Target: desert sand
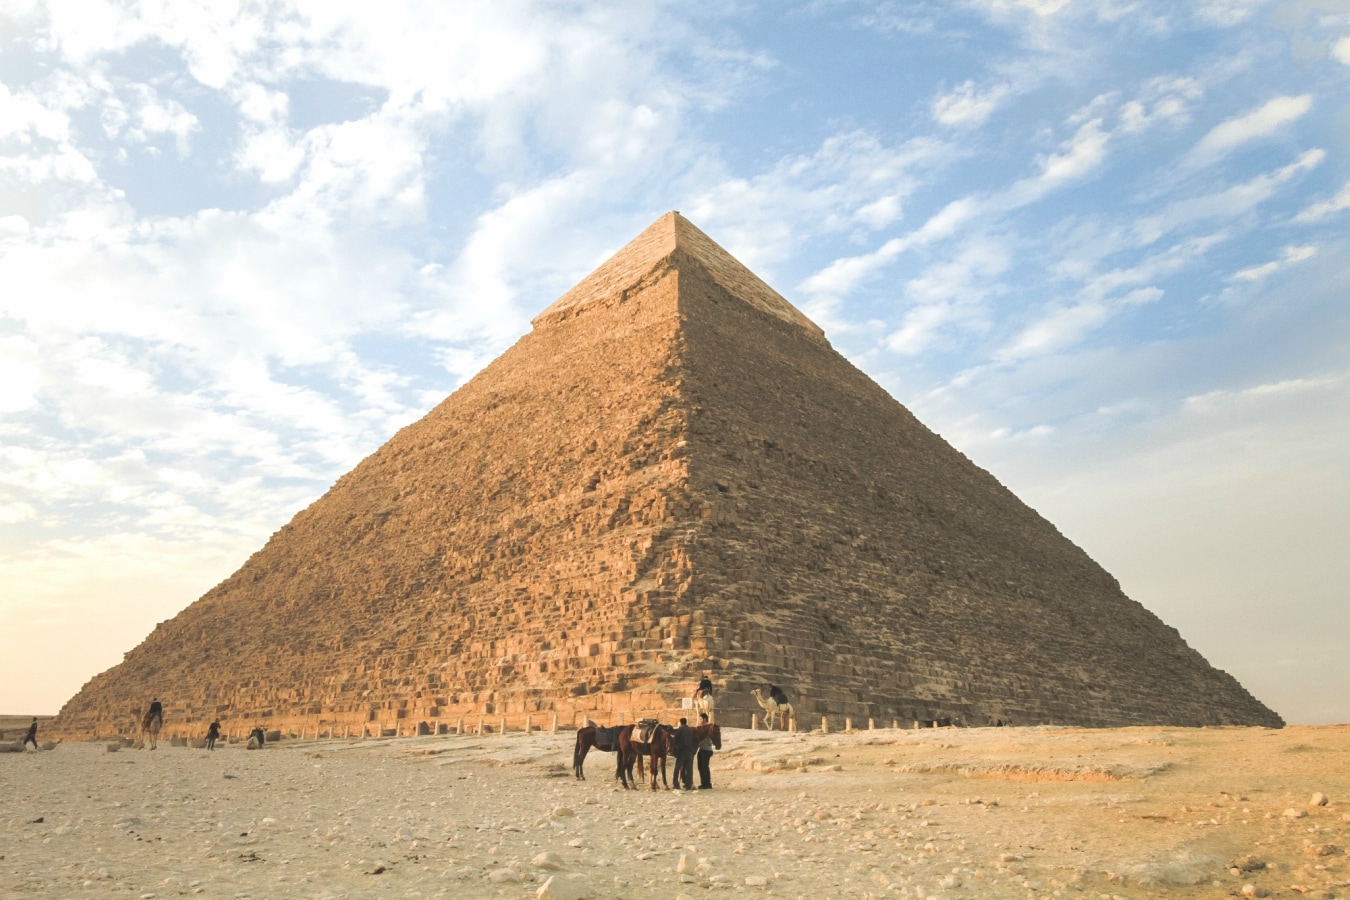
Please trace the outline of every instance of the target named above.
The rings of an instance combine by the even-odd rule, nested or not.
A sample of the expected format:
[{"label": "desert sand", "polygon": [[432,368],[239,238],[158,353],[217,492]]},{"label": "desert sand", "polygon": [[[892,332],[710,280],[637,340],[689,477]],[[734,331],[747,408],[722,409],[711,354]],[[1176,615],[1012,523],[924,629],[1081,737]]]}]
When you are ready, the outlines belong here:
[{"label": "desert sand", "polygon": [[248,897],[702,897],[726,892],[794,897],[1137,897],[1350,896],[1350,868],[1342,851],[1350,841],[1350,726],[1281,729],[1147,727],[1109,730],[1048,727],[865,731],[848,734],[787,734],[726,728],[723,750],[713,758],[714,791],[624,791],[613,781],[614,755],[591,751],[584,782],[571,777],[572,734],[565,733],[280,742],[256,753],[234,743],[214,752],[180,747],[109,752],[104,743],[66,743],[49,752],[0,753],[0,896]]}]

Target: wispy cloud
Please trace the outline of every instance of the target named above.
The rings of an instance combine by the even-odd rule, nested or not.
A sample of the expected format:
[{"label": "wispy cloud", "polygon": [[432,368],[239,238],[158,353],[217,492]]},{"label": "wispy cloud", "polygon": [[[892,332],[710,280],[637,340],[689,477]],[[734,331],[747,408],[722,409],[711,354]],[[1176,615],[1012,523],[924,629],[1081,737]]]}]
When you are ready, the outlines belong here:
[{"label": "wispy cloud", "polygon": [[1005,83],[996,84],[983,88],[978,88],[974,81],[967,81],[936,98],[932,105],[933,118],[941,124],[965,127],[982,125],[1011,92],[1011,87]]},{"label": "wispy cloud", "polygon": [[1260,265],[1244,268],[1233,273],[1232,279],[1236,281],[1259,281],[1289,266],[1311,258],[1316,254],[1317,250],[1315,246],[1291,246],[1284,247],[1283,253],[1280,258]]},{"label": "wispy cloud", "polygon": [[1213,128],[1195,145],[1187,159],[1189,165],[1198,167],[1212,164],[1242,145],[1281,132],[1286,125],[1303,117],[1312,107],[1312,95],[1305,94],[1297,96],[1286,96],[1274,98],[1253,111],[1226,120]]},{"label": "wispy cloud", "polygon": [[1295,217],[1295,221],[1303,223],[1310,223],[1319,221],[1329,216],[1350,208],[1350,182],[1347,182],[1335,196],[1329,199],[1312,203]]},{"label": "wispy cloud", "polygon": [[1148,244],[1179,228],[1215,218],[1227,219],[1239,216],[1276,196],[1279,189],[1301,175],[1319,166],[1326,157],[1326,152],[1319,148],[1303,152],[1294,162],[1275,170],[1258,175],[1246,181],[1209,194],[1179,200],[1166,207],[1159,213],[1142,217],[1134,227],[1136,238],[1141,244]]}]

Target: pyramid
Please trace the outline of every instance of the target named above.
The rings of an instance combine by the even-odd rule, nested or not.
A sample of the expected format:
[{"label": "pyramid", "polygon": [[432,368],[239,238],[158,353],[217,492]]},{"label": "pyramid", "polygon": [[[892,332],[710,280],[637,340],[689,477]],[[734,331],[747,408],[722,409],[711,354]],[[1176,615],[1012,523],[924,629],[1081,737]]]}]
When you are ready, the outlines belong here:
[{"label": "pyramid", "polygon": [[469,722],[609,721],[678,707],[704,672],[717,684],[721,721],[748,726],[752,689],[774,682],[788,690],[803,728],[823,716],[908,722],[938,718],[1109,726],[1153,723],[1282,725],[1279,717],[1205,660],[1053,526],[930,430],[831,347],[821,329],[678,213],[668,213],[533,320],[532,331],[417,423],[404,428],[280,530],[233,575],[158,628],[117,666],[95,677],[63,708],[51,729],[68,736],[126,733],[151,695],[164,699],[168,726],[199,730],[214,717],[296,731],[442,730]]}]

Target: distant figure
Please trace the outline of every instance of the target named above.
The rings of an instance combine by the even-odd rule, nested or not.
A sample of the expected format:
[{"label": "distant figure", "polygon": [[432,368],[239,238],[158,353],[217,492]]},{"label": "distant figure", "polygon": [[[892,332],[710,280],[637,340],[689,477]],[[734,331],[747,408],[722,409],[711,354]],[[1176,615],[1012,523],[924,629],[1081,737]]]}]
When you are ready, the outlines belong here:
[{"label": "distant figure", "polygon": [[788,705],[789,701],[782,689],[775,685],[769,685],[769,698],[781,706]]},{"label": "distant figure", "polygon": [[251,731],[246,745],[246,749],[263,749],[266,741],[265,731],[259,726],[255,726],[255,728]]},{"label": "distant figure", "polygon": [[152,698],[152,701],[141,723],[142,728],[141,745],[149,744],[149,749],[156,749],[158,736],[163,724],[163,708],[161,702],[156,698]]},{"label": "distant figure", "polygon": [[715,702],[713,696],[713,685],[709,676],[705,672],[692,694],[694,708],[703,713],[713,713]]},{"label": "distant figure", "polygon": [[695,730],[688,725],[686,718],[680,718],[678,727],[675,732],[674,739],[676,760],[675,765],[675,780],[677,789],[692,790],[693,786],[692,770],[694,757],[697,744]]},{"label": "distant figure", "polygon": [[221,726],[219,721],[213,721],[210,725],[206,737],[206,743],[208,751],[213,750],[216,742],[220,735],[220,730]]},{"label": "distant figure", "polygon": [[704,673],[696,689],[695,697],[710,696],[713,694],[713,685],[708,675]]},{"label": "distant figure", "polygon": [[22,746],[26,748],[30,742],[33,746],[33,750],[38,750],[39,746],[36,740],[36,735],[38,727],[38,722],[35,716],[27,730],[26,735],[23,741]]},{"label": "distant figure", "polygon": [[[697,764],[700,782],[699,789],[711,789],[710,759],[714,752],[713,742],[710,736],[704,736],[697,746]],[[700,713],[700,725],[705,726],[709,724],[709,716],[705,713]]]}]

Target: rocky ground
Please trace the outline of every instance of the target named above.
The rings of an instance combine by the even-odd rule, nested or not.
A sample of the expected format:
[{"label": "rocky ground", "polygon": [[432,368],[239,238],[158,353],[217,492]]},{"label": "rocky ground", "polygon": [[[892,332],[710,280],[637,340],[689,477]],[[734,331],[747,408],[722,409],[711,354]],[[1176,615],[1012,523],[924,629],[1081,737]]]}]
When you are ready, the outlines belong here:
[{"label": "rocky ground", "polygon": [[252,753],[235,744],[212,753],[181,747],[108,752],[105,744],[63,744],[50,752],[0,753],[0,896],[251,897],[675,897],[741,893],[799,897],[1086,897],[1090,898],[1292,896],[1350,898],[1350,726],[1265,729],[1132,729],[1002,728],[785,735],[729,729],[713,765],[714,791],[623,791],[612,781],[614,756],[592,751],[584,783],[571,778],[572,735],[449,736],[357,741],[289,741]]}]

